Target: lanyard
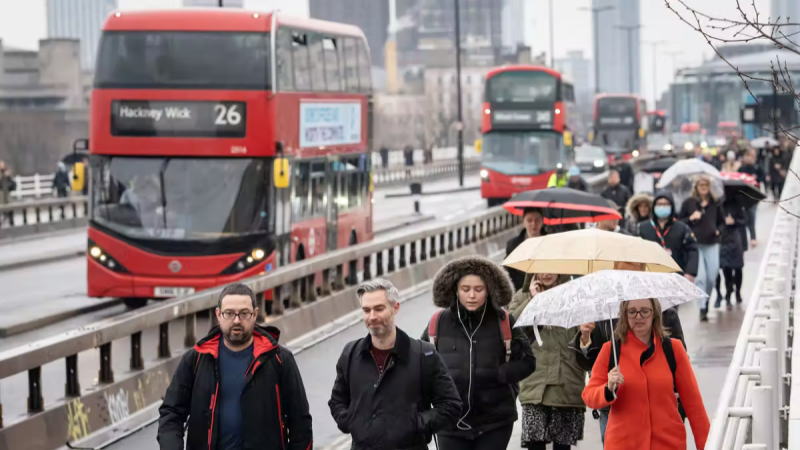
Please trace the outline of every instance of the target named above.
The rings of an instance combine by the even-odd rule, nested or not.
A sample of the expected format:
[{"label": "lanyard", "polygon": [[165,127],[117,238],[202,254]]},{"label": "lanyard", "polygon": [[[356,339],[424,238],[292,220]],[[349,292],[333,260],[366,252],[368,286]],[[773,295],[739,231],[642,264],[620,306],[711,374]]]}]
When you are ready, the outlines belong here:
[{"label": "lanyard", "polygon": [[652,220],[651,219],[651,223],[655,231],[656,235],[660,241],[662,248],[667,248],[665,239],[666,237],[669,233],[671,229],[671,225],[665,229],[664,233],[662,234],[657,224]]}]

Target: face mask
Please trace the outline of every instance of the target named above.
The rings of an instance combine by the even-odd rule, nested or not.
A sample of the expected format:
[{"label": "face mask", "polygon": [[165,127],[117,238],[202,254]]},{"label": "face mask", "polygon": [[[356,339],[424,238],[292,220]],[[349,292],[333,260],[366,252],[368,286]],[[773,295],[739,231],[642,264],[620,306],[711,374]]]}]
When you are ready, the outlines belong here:
[{"label": "face mask", "polygon": [[654,208],[654,213],[658,219],[664,219],[669,218],[672,212],[672,208],[671,206],[663,205],[656,205]]}]

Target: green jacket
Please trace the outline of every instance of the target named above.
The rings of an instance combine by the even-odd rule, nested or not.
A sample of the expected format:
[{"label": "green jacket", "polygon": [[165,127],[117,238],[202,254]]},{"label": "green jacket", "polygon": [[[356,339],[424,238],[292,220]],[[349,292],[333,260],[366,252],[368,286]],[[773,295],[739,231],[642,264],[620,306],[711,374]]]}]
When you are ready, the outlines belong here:
[{"label": "green jacket", "polygon": [[[556,407],[576,407],[581,408],[585,406],[581,396],[585,383],[585,371],[578,366],[575,352],[579,351],[572,346],[576,336],[579,331],[579,327],[566,328],[551,326],[540,326],[539,331],[542,341],[542,347],[532,337],[533,333],[529,326],[527,331],[537,363],[536,371],[519,383],[520,392],[519,399],[521,404],[537,404]],[[509,309],[514,316],[518,317],[532,298],[526,286],[513,296]]]}]

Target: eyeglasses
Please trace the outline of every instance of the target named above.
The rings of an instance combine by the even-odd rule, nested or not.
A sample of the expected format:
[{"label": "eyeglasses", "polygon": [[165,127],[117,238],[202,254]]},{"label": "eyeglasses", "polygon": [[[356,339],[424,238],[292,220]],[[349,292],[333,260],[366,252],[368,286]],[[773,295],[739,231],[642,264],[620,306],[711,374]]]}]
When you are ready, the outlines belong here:
[{"label": "eyeglasses", "polygon": [[226,310],[221,312],[221,316],[226,320],[232,320],[236,317],[243,321],[249,320],[251,318],[255,315],[255,311],[242,311],[238,312]]},{"label": "eyeglasses", "polygon": [[629,318],[635,318],[638,314],[642,319],[647,318],[651,316],[653,312],[653,310],[649,308],[644,308],[639,310],[633,309],[628,309],[627,308],[626,313]]}]

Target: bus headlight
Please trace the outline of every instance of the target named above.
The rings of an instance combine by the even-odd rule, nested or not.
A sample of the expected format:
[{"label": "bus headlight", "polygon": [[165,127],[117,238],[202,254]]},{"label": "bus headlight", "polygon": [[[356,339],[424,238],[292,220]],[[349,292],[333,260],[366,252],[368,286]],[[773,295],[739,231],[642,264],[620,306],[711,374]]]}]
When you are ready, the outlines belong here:
[{"label": "bus headlight", "polygon": [[489,171],[485,169],[481,169],[480,172],[480,176],[481,180],[486,181],[490,180],[489,179]]},{"label": "bus headlight", "polygon": [[89,248],[88,253],[91,258],[97,263],[113,271],[123,273],[128,273],[127,269],[116,261],[114,258],[109,255],[100,247],[90,240],[88,243]]},{"label": "bus headlight", "polygon": [[688,151],[690,151],[694,149],[694,144],[691,142],[686,142],[684,145],[684,149]]},{"label": "bus headlight", "polygon": [[633,150],[632,155],[635,158],[639,157],[640,153],[639,150]]},{"label": "bus headlight", "polygon": [[668,144],[664,144],[663,149],[663,150],[668,151],[669,151],[673,150],[673,146],[671,144],[667,143]]},{"label": "bus headlight", "polygon": [[594,167],[598,168],[602,168],[605,164],[605,161],[601,159],[598,159],[593,162]]},{"label": "bus headlight", "polygon": [[[257,247],[245,254],[224,270],[223,269],[222,274],[229,275],[238,273],[256,266],[263,262],[267,258],[267,253],[263,248]],[[267,264],[267,266],[271,266],[271,264]]]}]

